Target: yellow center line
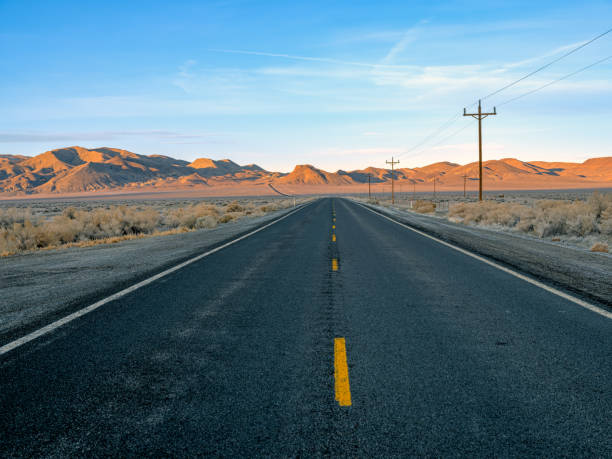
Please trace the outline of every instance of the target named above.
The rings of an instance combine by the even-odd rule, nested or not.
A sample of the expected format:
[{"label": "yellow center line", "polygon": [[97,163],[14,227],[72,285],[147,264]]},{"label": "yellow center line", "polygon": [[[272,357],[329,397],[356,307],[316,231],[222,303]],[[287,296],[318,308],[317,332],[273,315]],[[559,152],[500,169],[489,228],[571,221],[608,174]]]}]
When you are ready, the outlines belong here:
[{"label": "yellow center line", "polygon": [[347,360],[345,338],[334,338],[334,361],[335,393],[335,398],[338,402],[340,406],[352,406]]},{"label": "yellow center line", "polygon": [[338,260],[335,258],[333,258],[332,261],[332,269],[333,271],[337,271],[338,269]]},{"label": "yellow center line", "polygon": [[337,227],[334,225],[332,225],[332,229],[335,229]]},{"label": "yellow center line", "polygon": [[336,242],[336,235],[334,234],[332,234],[332,242]]}]

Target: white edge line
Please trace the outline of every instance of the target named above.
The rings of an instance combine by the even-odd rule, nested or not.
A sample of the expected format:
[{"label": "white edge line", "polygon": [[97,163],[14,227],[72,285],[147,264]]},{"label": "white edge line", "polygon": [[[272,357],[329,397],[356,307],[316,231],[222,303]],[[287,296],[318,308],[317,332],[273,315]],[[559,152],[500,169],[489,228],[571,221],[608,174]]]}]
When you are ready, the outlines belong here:
[{"label": "white edge line", "polygon": [[612,313],[606,310],[549,286],[513,270],[498,264],[490,260],[442,240],[389,217],[366,206],[356,201],[352,201],[367,210],[389,220],[414,232],[455,250],[480,261],[498,269],[531,284],[574,303],[609,319],[612,319]]},{"label": "white edge line", "polygon": [[8,343],[0,348],[0,356],[9,352],[54,330],[105,305],[170,274],[225,248],[251,236],[271,226],[310,205],[315,201],[309,203],[296,209],[269,223],[213,249],[199,255],[135,284],[86,307],[66,316],[39,329],[13,341]]}]

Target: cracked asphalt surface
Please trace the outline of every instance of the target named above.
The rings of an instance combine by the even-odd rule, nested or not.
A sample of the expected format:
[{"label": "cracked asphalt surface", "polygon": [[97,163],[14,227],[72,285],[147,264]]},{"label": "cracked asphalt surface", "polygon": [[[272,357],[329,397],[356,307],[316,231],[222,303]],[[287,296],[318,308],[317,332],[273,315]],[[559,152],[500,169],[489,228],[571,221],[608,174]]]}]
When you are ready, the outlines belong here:
[{"label": "cracked asphalt surface", "polygon": [[[612,321],[389,221],[348,200],[322,199],[264,230],[165,277],[0,357],[0,457],[64,456],[314,456],[612,456],[612,437],[609,422],[612,417]],[[342,408],[334,399],[334,337],[345,337],[352,404]],[[332,206],[336,213],[336,242],[332,242]],[[331,271],[331,259],[338,259],[338,271]]]}]

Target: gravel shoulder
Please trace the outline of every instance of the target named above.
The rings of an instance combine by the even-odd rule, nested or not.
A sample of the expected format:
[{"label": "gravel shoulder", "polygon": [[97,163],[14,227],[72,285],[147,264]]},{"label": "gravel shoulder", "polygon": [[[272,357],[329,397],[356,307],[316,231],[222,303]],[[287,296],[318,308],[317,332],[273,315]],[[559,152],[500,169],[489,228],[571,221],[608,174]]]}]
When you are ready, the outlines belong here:
[{"label": "gravel shoulder", "polygon": [[438,218],[356,201],[382,214],[443,240],[474,252],[518,270],[544,282],[606,307],[612,308],[612,254],[592,253],[583,249],[563,246],[529,237],[462,225]]},{"label": "gravel shoulder", "polygon": [[212,248],[264,225],[294,210],[290,208],[269,213],[261,217],[240,219],[212,229],[162,236],[156,236],[88,247],[77,247],[33,252],[0,258],[0,345],[32,331],[74,311]]}]

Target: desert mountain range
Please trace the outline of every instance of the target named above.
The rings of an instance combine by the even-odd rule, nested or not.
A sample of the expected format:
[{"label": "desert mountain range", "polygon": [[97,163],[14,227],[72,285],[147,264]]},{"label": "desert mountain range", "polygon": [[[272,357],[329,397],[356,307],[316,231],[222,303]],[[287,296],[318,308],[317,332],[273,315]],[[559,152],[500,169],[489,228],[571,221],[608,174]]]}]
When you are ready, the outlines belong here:
[{"label": "desert mountain range", "polygon": [[[186,189],[249,189],[249,195],[259,190],[264,194],[271,192],[268,185],[292,193],[307,192],[352,191],[366,189],[369,177],[373,186],[378,189],[391,182],[391,170],[371,167],[361,170],[328,172],[309,165],[298,165],[291,173],[269,172],[254,164],[241,166],[228,159],[218,160],[203,158],[190,162],[159,155],[142,155],[115,148],[102,148],[88,149],[76,146],[48,151],[33,157],[14,155],[0,155],[0,193],[7,195],[72,193],[108,190],[141,190],[146,191]],[[581,163],[532,161],[527,162],[509,158],[484,162],[484,181],[486,189],[547,189],[612,187],[612,157],[591,158]],[[465,175],[470,189],[478,184],[478,162],[463,165],[447,162],[439,162],[422,167],[395,169],[395,176],[399,186],[405,186],[406,191],[415,187],[424,192],[433,186],[434,179],[439,190],[462,189]]]}]

